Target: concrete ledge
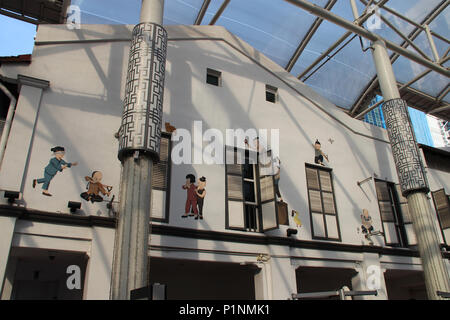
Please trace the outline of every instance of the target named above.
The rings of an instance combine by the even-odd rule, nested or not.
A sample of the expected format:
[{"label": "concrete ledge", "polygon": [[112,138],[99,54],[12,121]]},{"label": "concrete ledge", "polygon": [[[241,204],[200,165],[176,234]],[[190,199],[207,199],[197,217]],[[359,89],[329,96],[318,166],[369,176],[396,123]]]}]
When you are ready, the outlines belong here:
[{"label": "concrete ledge", "polygon": [[80,216],[68,214],[47,212],[29,209],[21,207],[6,205],[0,205],[0,216],[18,217],[18,219],[57,224],[81,226],[87,226],[91,227],[94,226],[110,228],[115,228],[116,224],[116,219],[114,218],[91,216]]}]

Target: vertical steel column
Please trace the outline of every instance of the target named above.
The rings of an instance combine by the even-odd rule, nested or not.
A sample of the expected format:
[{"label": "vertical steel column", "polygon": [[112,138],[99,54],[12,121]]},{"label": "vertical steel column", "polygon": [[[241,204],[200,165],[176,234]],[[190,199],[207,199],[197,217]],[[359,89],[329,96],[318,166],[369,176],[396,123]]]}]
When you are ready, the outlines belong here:
[{"label": "vertical steel column", "polygon": [[167,33],[162,25],[164,0],[142,0],[141,17],[140,23],[133,29],[129,60],[122,120],[119,136],[119,149],[118,156],[123,166],[121,181],[120,204],[116,234],[111,289],[111,299],[129,300],[131,290],[147,286],[148,272],[148,247],[150,231],[152,170],[153,162],[159,160],[164,89],[165,67],[167,47]]},{"label": "vertical steel column", "polygon": [[401,99],[390,60],[384,42],[378,39],[373,45],[373,56],[375,63],[378,77],[385,102],[383,106],[383,110],[394,159],[403,196],[407,197],[410,214],[417,239],[418,247],[423,267],[428,298],[434,300],[442,299],[437,295],[437,291],[450,292],[450,286],[448,272],[443,260],[438,236],[435,229],[435,217],[432,211],[427,195],[429,191],[428,183],[423,168],[413,130],[405,101]]}]

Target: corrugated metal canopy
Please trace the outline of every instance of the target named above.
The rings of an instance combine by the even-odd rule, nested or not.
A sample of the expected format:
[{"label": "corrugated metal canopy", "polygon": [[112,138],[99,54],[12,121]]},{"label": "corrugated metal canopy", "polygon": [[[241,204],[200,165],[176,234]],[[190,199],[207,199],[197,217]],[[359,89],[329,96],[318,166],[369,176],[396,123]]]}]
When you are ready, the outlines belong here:
[{"label": "corrugated metal canopy", "polygon": [[[359,37],[354,34],[342,38],[340,43],[335,42],[348,31],[328,21],[324,21],[287,1],[281,0],[165,0],[164,24],[170,25],[215,24],[226,28],[280,65],[338,106],[345,109],[355,117],[368,107],[370,101],[374,94],[379,94],[379,87],[370,50],[363,52],[362,45],[366,47],[371,44],[364,40],[362,44]],[[355,0],[359,16],[367,12],[368,5],[382,4],[380,11],[383,20],[380,28],[371,31],[386,39],[432,61],[436,60],[427,36],[426,24],[429,26],[431,36],[434,41],[441,65],[448,68],[448,62],[450,30],[449,26],[450,16],[449,0]],[[450,119],[449,78],[442,75],[404,57],[390,52],[396,77],[400,87],[406,85],[401,91],[402,96],[410,106],[447,120]],[[82,24],[138,24],[141,0],[72,0],[72,4],[80,6],[82,13]],[[308,1],[350,21],[355,21],[350,0],[310,0]],[[374,24],[374,15],[361,25]],[[4,3],[28,1],[24,0],[15,1],[0,0],[0,8]],[[413,83],[418,76],[424,76]],[[53,2],[50,0],[40,2]]]}]

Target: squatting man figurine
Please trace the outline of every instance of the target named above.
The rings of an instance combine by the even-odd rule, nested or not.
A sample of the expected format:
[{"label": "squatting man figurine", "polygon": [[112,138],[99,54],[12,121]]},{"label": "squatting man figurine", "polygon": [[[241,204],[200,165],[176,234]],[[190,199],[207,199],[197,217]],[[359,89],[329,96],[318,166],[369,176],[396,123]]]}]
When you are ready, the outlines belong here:
[{"label": "squatting man figurine", "polygon": [[106,196],[110,196],[111,191],[113,187],[102,184],[101,181],[103,176],[100,171],[94,171],[91,176],[85,176],[85,180],[88,182],[87,187],[87,192],[80,193],[80,195],[84,200],[93,202],[103,202],[103,197],[98,194],[101,193]]},{"label": "squatting man figurine", "polygon": [[44,168],[44,178],[34,179],[32,185],[34,189],[37,184],[43,184],[42,188],[43,190],[42,194],[46,196],[52,196],[48,190],[51,180],[54,178],[58,171],[61,172],[65,169],[70,168],[77,165],[77,162],[70,163],[64,162],[63,158],[65,154],[65,148],[60,146],[57,146],[50,149],[54,153],[54,157],[50,160],[48,165]]},{"label": "squatting man figurine", "polygon": [[328,157],[321,149],[321,145],[319,141],[319,140],[316,139],[316,141],[313,145],[313,146],[315,150],[315,155],[314,162],[323,166],[325,166],[325,164],[323,162],[324,158],[324,156],[328,163],[329,161]]}]

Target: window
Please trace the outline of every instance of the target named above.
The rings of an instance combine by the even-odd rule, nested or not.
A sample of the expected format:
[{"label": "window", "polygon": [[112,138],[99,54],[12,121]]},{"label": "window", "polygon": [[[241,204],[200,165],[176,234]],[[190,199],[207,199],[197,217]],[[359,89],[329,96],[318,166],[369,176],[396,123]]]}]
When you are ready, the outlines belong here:
[{"label": "window", "polygon": [[450,203],[449,196],[446,194],[444,189],[433,192],[431,192],[438,217],[439,222],[445,243],[448,244],[447,239],[450,239]]},{"label": "window", "polygon": [[266,101],[270,102],[275,103],[277,99],[277,88],[266,84]]},{"label": "window", "polygon": [[[267,172],[262,170],[258,164],[254,164],[250,162],[250,155],[254,151],[244,150],[239,150],[236,148],[227,147],[226,151],[228,162],[232,162],[226,164],[226,228],[245,231],[258,232],[266,231],[278,228],[277,213],[275,203],[275,192],[273,175],[267,175]],[[244,156],[245,161],[241,164],[238,163],[238,152]]]},{"label": "window", "polygon": [[407,200],[401,193],[400,185],[396,185],[387,181],[375,180],[376,191],[382,223],[386,246],[397,246],[404,247],[416,245],[417,243],[410,216]]},{"label": "window", "polygon": [[332,178],[330,169],[322,168],[307,164],[306,167],[306,175],[308,194],[310,213],[311,224],[313,239],[332,240],[341,241],[338,218],[335,203],[334,192]]},{"label": "window", "polygon": [[211,69],[207,68],[206,82],[209,84],[216,86],[221,86],[221,72]]},{"label": "window", "polygon": [[160,156],[160,161],[152,166],[152,207],[151,218],[153,221],[168,222],[169,216],[169,205],[170,183],[170,179],[171,159],[170,155],[171,145],[171,136],[167,133],[162,133],[161,139]]}]

